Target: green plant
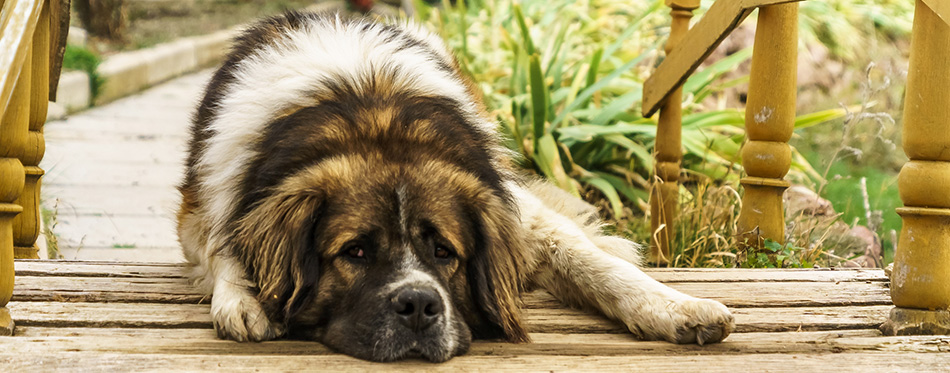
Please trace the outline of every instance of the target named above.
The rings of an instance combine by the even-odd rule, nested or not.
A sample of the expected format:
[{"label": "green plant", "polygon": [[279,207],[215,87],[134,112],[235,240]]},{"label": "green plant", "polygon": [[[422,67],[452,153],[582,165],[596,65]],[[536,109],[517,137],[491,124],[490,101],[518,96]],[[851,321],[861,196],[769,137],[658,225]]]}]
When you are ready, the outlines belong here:
[{"label": "green plant", "polygon": [[806,43],[820,43],[826,46],[834,56],[850,61],[867,59],[867,52],[883,40],[889,43],[894,39],[908,38],[912,27],[915,2],[895,0],[825,0],[819,1],[802,2],[800,6],[800,37]]},{"label": "green plant", "polygon": [[798,247],[788,244],[782,244],[772,240],[766,239],[760,250],[754,250],[748,249],[744,254],[745,260],[739,261],[739,266],[743,268],[809,268],[813,267],[814,263],[810,261],[810,250]]},{"label": "green plant", "polygon": [[[571,193],[607,200],[613,218],[623,217],[624,206],[637,208],[647,199],[653,162],[651,154],[656,132],[656,118],[642,118],[639,111],[643,83],[660,54],[668,9],[658,0],[641,3],[613,0],[576,2],[563,0],[539,1],[481,0],[435,9],[417,2],[420,16],[434,26],[455,51],[462,69],[479,83],[494,114],[499,118],[510,147],[523,155],[523,166],[534,170]],[[751,50],[746,49],[713,63],[690,77],[684,85],[683,143],[686,153],[683,163],[685,169],[720,180],[736,180],[741,170],[739,152],[744,136],[742,111],[733,109],[699,112],[699,103],[729,86],[741,83],[744,79],[723,82],[721,78],[751,56]],[[842,108],[800,117],[796,126],[804,128],[845,114]],[[803,178],[818,175],[797,151],[792,176]]]},{"label": "green plant", "polygon": [[102,61],[101,57],[94,52],[84,47],[72,45],[67,45],[65,51],[63,59],[63,68],[67,69],[83,71],[88,75],[90,84],[90,91],[92,99],[95,99],[99,94],[101,87],[105,83],[105,79],[100,76],[97,71],[98,67]]}]

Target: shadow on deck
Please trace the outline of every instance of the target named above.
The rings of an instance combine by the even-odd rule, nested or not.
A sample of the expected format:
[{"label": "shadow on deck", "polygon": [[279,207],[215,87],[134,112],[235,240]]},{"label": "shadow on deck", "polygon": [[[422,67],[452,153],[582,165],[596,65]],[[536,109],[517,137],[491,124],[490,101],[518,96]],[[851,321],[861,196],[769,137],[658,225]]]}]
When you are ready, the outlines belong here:
[{"label": "shadow on deck", "polygon": [[370,363],[334,353],[319,343],[295,341],[240,343],[218,340],[212,328],[207,300],[193,290],[176,264],[23,260],[16,262],[16,289],[9,307],[17,324],[16,336],[0,338],[0,365],[18,370],[333,370],[423,369],[428,370],[650,370],[755,371],[816,370],[950,370],[950,336],[883,337],[877,328],[886,318],[891,307],[887,280],[882,270],[759,270],[653,269],[647,271],[655,278],[689,294],[718,300],[730,307],[736,317],[737,329],[724,343],[702,346],[637,341],[620,325],[588,312],[565,308],[545,292],[533,292],[525,296],[526,316],[534,343],[512,344],[487,341],[475,342],[468,354],[439,365],[411,360],[386,365]]}]

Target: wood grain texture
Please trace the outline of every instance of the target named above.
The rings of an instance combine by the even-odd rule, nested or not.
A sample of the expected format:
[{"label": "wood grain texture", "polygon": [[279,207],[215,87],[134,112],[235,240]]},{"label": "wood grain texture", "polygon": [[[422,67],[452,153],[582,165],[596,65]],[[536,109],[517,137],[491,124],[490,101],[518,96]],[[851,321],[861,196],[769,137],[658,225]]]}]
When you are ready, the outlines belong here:
[{"label": "wood grain texture", "polygon": [[624,326],[591,312],[568,308],[543,291],[526,294],[524,316],[533,343],[513,344],[496,341],[476,341],[467,354],[438,365],[412,359],[391,364],[370,363],[341,355],[316,342],[284,340],[260,343],[239,343],[217,339],[210,320],[210,307],[183,277],[181,264],[17,261],[17,289],[9,306],[19,327],[15,337],[0,338],[0,368],[53,371],[101,370],[146,371],[190,370],[267,371],[320,369],[352,371],[429,370],[629,371],[638,370],[680,371],[685,370],[720,371],[753,370],[786,371],[850,370],[865,371],[937,371],[950,369],[950,336],[884,337],[877,329],[892,308],[886,296],[886,282],[879,270],[844,271],[822,270],[769,270],[649,269],[648,273],[687,293],[720,299],[731,305],[738,329],[722,343],[702,346],[636,340]]},{"label": "wood grain texture", "polygon": [[[475,341],[468,355],[481,356],[514,356],[537,355],[564,356],[590,356],[673,355],[677,354],[710,355],[761,353],[833,353],[845,348],[860,350],[929,352],[945,352],[945,346],[928,342],[928,338],[914,337],[882,337],[877,330],[859,330],[843,332],[756,333],[740,334],[722,343],[706,346],[673,344],[654,341],[638,341],[629,335],[586,335],[535,333],[531,335],[533,342],[525,344],[512,344],[494,341]],[[193,355],[254,355],[258,356],[329,355],[334,352],[319,343],[307,341],[273,341],[261,343],[241,343],[216,339],[213,331],[206,329],[171,330],[165,329],[79,329],[100,331],[101,333],[76,332],[69,329],[26,328],[20,336],[30,338],[35,347],[64,351],[85,351],[91,353],[151,353]],[[4,350],[16,351],[22,344],[0,339],[0,346]]]},{"label": "wood grain texture", "polygon": [[[17,324],[24,326],[120,328],[211,328],[210,307],[205,304],[103,303],[76,302],[13,302],[8,306],[17,316]],[[736,318],[737,332],[808,331],[866,329],[878,327],[887,317],[890,306],[867,306],[861,307],[734,308],[732,310]],[[551,308],[528,309],[523,312],[530,332],[541,333],[569,333],[588,334],[592,333],[627,334],[626,328],[593,312],[581,311],[557,305]]]},{"label": "wood grain texture", "polygon": [[[690,295],[718,300],[731,307],[776,307],[799,306],[885,305],[890,303],[887,283],[878,281],[850,282],[740,282],[729,283],[707,282],[669,282],[669,286]],[[199,303],[205,296],[197,293],[185,278],[163,277],[123,277],[119,278],[99,277],[26,276],[20,274],[16,279],[13,299],[17,301],[69,301],[153,303]],[[527,308],[547,307],[558,302],[545,293],[528,293],[524,298]]]},{"label": "wood grain texture", "polygon": [[721,355],[677,355],[667,356],[645,355],[619,356],[552,356],[538,355],[516,356],[478,356],[473,354],[457,357],[443,364],[434,364],[418,360],[406,360],[393,363],[372,363],[341,355],[196,355],[149,353],[128,354],[116,353],[88,353],[81,351],[65,351],[38,346],[31,354],[3,350],[0,354],[0,364],[14,371],[35,369],[42,366],[44,370],[77,371],[79,367],[89,367],[101,371],[164,371],[177,370],[200,371],[293,371],[318,369],[324,371],[400,371],[415,370],[455,372],[462,371],[490,371],[507,370],[530,371],[676,371],[735,372],[739,370],[800,373],[804,371],[879,371],[896,372],[945,371],[950,368],[950,362],[944,354],[929,353],[875,352],[845,354],[837,353],[818,354],[810,353],[741,354]]},{"label": "wood grain texture", "polygon": [[[884,282],[889,281],[882,269],[835,269],[831,268],[813,269],[721,269],[699,268],[643,268],[644,272],[661,282],[865,282],[869,281]],[[143,263],[72,260],[17,260],[15,265],[17,276],[64,276],[87,277],[182,277],[185,265],[169,263]]]}]

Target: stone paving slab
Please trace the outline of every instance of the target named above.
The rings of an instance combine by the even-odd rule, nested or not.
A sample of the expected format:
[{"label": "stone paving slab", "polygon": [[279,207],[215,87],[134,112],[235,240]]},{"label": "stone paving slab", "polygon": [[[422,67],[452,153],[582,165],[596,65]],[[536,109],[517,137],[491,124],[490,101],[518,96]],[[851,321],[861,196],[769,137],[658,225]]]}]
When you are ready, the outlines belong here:
[{"label": "stone paving slab", "polygon": [[190,119],[212,70],[206,70],[169,81],[137,94],[71,116],[63,120],[46,123],[47,152],[41,165],[48,172],[43,181],[42,199],[46,213],[55,213],[57,222],[52,231],[57,236],[61,254],[69,259],[177,262],[182,260],[174,228],[174,214],[179,198],[174,188],[181,180]]}]

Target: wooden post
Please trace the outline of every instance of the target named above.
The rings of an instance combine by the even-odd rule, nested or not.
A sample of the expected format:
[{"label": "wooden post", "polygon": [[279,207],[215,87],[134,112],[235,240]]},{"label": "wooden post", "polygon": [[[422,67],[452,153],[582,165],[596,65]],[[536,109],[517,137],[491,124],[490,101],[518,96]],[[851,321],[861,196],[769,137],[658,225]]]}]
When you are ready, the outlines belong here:
[{"label": "wooden post", "polygon": [[741,245],[760,247],[765,238],[784,243],[784,231],[785,227],[782,194],[789,185],[783,178],[789,170],[791,159],[791,150],[788,144],[794,128],[796,105],[796,98],[798,2],[760,7],[752,59],[748,99],[745,116],[747,140],[741,152],[743,165],[748,176],[741,180],[744,191],[738,224]]},{"label": "wooden post", "polygon": [[23,64],[24,74],[30,74],[29,109],[29,131],[18,155],[24,167],[26,176],[24,188],[17,202],[24,211],[13,219],[14,242],[14,257],[24,259],[39,259],[38,250],[35,243],[40,231],[40,213],[39,209],[40,193],[40,178],[45,172],[38,166],[45,152],[45,144],[42,129],[46,120],[49,96],[50,6],[45,0],[32,39],[31,59]]},{"label": "wooden post", "polygon": [[[16,203],[23,189],[25,178],[24,168],[20,159],[20,155],[27,138],[29,126],[31,74],[29,69],[22,69],[17,79],[9,102],[0,119],[0,335],[13,335],[14,325],[6,306],[12,295],[14,279],[14,246],[13,221],[18,213],[22,211],[22,207]],[[30,66],[31,62],[29,51],[22,66]]]},{"label": "wooden post", "polygon": [[[650,262],[659,265],[667,265],[670,259],[670,239],[677,210],[679,187],[678,181],[682,156],[681,132],[682,98],[682,88],[678,86],[661,106],[659,117],[654,154],[656,175],[651,194],[651,228],[652,232]],[[700,4],[700,0],[666,0],[666,5],[671,7],[672,24],[669,38],[665,46],[667,56],[676,47],[687,33],[692,13]]]},{"label": "wooden post", "polygon": [[882,328],[888,335],[927,334],[950,334],[950,225],[950,89],[950,67],[946,64],[950,59],[950,25],[923,1],[917,0],[916,5],[904,107],[903,148],[909,159],[900,172],[898,183],[901,198],[905,207],[896,209],[903,221],[891,279],[891,295],[895,307]]}]

